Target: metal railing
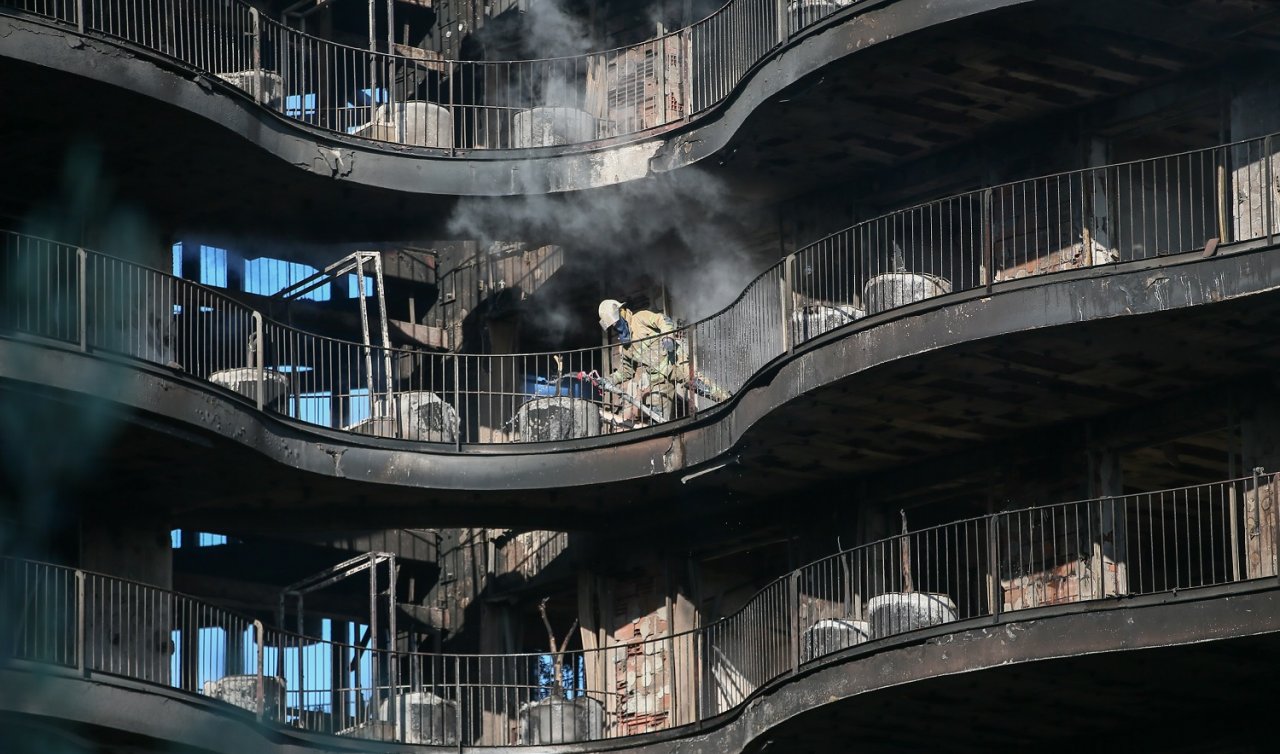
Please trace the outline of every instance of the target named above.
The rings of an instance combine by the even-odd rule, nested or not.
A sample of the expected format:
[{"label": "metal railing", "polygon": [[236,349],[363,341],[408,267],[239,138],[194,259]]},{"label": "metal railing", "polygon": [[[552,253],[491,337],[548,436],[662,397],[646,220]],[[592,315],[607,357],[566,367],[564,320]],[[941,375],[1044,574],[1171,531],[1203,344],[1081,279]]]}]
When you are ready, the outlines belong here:
[{"label": "metal railing", "polygon": [[904,533],[846,550],[796,569],[767,585],[733,614],[691,630],[675,631],[663,609],[635,619],[606,646],[554,654],[444,655],[392,649],[386,634],[371,638],[369,649],[346,641],[287,633],[172,592],[79,570],[26,561],[0,560],[2,651],[11,657],[118,675],[201,694],[253,711],[263,720],[322,733],[403,742],[475,747],[601,740],[686,726],[736,709],[764,687],[832,655],[958,621],[1001,619],[1028,610],[1253,582],[1275,587],[1280,476],[1257,471],[1249,478],[1008,511]]},{"label": "metal railing", "polygon": [[693,25],[634,45],[568,57],[512,61],[447,60],[435,53],[371,38],[368,49],[339,44],[305,34],[266,17],[242,0],[0,0],[0,7],[13,8],[89,32],[124,41],[222,79],[270,110],[322,129],[390,143],[435,148],[452,155],[458,150],[518,149],[565,145],[590,145],[679,123],[724,101],[756,65],[786,43],[790,35],[857,1],[853,0],[733,0]]},{"label": "metal railing", "polygon": [[554,442],[612,434],[695,416],[740,392],[758,372],[806,342],[858,320],[953,293],[993,289],[1023,278],[1143,260],[1231,243],[1275,240],[1278,213],[1273,136],[1189,152],[1062,173],[960,194],[871,218],[810,244],[766,269],[730,305],[704,319],[629,345],[517,354],[455,354],[373,346],[304,332],[266,318],[218,291],[152,269],[64,244],[0,231],[0,279],[10,287],[0,299],[0,329],[149,361],[219,385],[250,399],[259,408],[313,424],[367,435],[446,445]]}]

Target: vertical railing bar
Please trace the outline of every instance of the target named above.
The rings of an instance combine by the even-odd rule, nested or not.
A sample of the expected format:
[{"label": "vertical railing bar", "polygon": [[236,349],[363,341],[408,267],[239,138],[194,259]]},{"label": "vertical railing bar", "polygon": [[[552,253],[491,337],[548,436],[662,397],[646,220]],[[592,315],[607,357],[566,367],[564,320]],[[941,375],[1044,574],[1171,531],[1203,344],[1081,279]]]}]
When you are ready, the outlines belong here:
[{"label": "vertical railing bar", "polygon": [[256,406],[259,411],[263,411],[265,403],[265,361],[264,354],[265,348],[263,318],[260,312],[254,310],[251,316],[254,328],[254,362],[252,366],[256,371]]},{"label": "vertical railing bar", "polygon": [[78,263],[78,286],[77,284],[79,315],[79,345],[81,352],[88,352],[88,327],[87,304],[87,252],[82,248],[76,248]]},{"label": "vertical railing bar", "polygon": [[1264,204],[1264,220],[1266,227],[1265,233],[1269,245],[1274,244],[1273,211],[1273,204],[1276,195],[1273,185],[1273,163],[1272,144],[1273,136],[1269,134],[1264,138],[1263,157],[1265,162],[1264,171],[1264,186],[1262,192]]},{"label": "vertical railing bar", "polygon": [[265,714],[264,656],[264,626],[261,620],[255,619],[253,624],[256,646],[256,685],[255,694],[256,714],[259,721],[263,721]]},{"label": "vertical railing bar", "polygon": [[795,255],[791,254],[785,257],[780,266],[779,287],[782,339],[782,352],[790,355],[794,349],[794,338],[791,331],[792,311],[794,303],[792,294],[794,277]]},{"label": "vertical railing bar", "polygon": [[990,514],[988,518],[988,564],[989,596],[990,609],[993,622],[999,622],[1002,606],[1000,580],[999,553],[999,514]]},{"label": "vertical railing bar", "polygon": [[455,654],[454,659],[454,677],[455,697],[456,701],[455,708],[455,728],[457,740],[457,749],[460,754],[464,752],[463,719],[464,721],[463,708],[465,701],[462,691],[460,667],[461,657]]},{"label": "vertical railing bar", "polygon": [[85,601],[86,591],[86,573],[78,568],[75,572],[76,596],[76,668],[83,677],[87,677],[89,672],[85,649],[86,631]]},{"label": "vertical railing bar", "polygon": [[793,674],[799,672],[801,654],[800,650],[801,640],[801,633],[799,613],[799,570],[794,570],[789,581],[790,630],[791,670]]},{"label": "vertical railing bar", "polygon": [[992,189],[986,189],[982,195],[981,209],[982,215],[982,249],[986,288],[989,294],[992,290],[995,274],[993,254],[994,241],[993,237],[992,196]]}]

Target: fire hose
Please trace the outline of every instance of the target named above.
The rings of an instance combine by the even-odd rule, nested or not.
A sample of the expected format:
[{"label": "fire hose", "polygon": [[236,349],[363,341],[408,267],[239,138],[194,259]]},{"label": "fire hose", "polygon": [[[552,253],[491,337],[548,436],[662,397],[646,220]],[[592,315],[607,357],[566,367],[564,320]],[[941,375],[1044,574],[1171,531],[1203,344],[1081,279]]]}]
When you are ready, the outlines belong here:
[{"label": "fire hose", "polygon": [[605,391],[618,396],[639,410],[647,417],[655,423],[662,423],[666,421],[664,417],[650,407],[645,405],[639,400],[604,376],[593,370],[592,372],[578,372],[576,376],[581,380],[588,380],[594,385]]}]

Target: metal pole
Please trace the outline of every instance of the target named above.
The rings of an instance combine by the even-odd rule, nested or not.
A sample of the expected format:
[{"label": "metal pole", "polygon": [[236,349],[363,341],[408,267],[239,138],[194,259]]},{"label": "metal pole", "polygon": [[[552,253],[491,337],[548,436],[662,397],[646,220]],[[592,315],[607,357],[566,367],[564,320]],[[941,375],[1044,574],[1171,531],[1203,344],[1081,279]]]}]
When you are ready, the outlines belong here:
[{"label": "metal pole", "polygon": [[[442,67],[440,81],[443,77],[443,71],[446,66],[449,72],[448,97],[448,109],[454,123],[462,122],[461,136],[465,139],[467,131],[465,120],[459,118],[455,105],[455,90],[459,82],[462,62],[445,62]],[[454,138],[454,134],[450,134],[449,153],[451,157],[456,155],[458,138]],[[474,119],[471,124],[473,137],[477,136],[478,126]]]},{"label": "metal pole", "polygon": [[686,398],[687,407],[690,416],[696,416],[698,408],[697,401],[695,354],[695,338],[696,324],[691,324],[688,328],[686,340],[689,349],[688,358],[688,368]]},{"label": "metal pole", "polygon": [[456,701],[455,708],[455,728],[457,739],[457,745],[459,753],[463,752],[464,743],[463,728],[463,711],[464,699],[462,694],[462,690],[460,668],[460,656],[454,655],[454,673],[455,697]]},{"label": "metal pole", "polygon": [[391,405],[391,398],[393,390],[391,365],[391,348],[389,336],[387,312],[385,300],[383,271],[381,261],[381,255],[378,251],[373,254],[377,301],[379,308],[379,316],[384,356],[384,367],[386,372],[384,380],[386,388],[388,409]]},{"label": "metal pole", "polygon": [[788,39],[790,35],[790,25],[787,10],[788,0],[776,0],[774,6],[777,19],[777,43],[780,45],[785,43]]},{"label": "metal pole", "polygon": [[705,650],[703,646],[704,629],[700,626],[692,635],[693,660],[690,672],[693,688],[693,710],[694,722],[700,723],[703,717],[703,703],[701,689],[701,672],[702,664],[699,659]]},{"label": "metal pole", "polygon": [[798,673],[801,655],[800,650],[800,624],[799,571],[793,571],[789,580],[789,598],[791,610],[791,639],[792,673]]},{"label": "metal pole", "polygon": [[459,354],[452,354],[453,364],[453,379],[454,407],[459,419],[459,425],[455,433],[455,449],[460,451],[462,442],[462,433],[463,429],[461,424],[463,415],[460,399],[460,388],[459,379],[460,375],[459,362]]},{"label": "metal pole", "polygon": [[387,32],[388,52],[390,54],[394,53],[395,47],[395,25],[394,0],[387,0],[387,18],[388,28]]},{"label": "metal pole", "polygon": [[794,339],[792,331],[792,316],[794,305],[792,290],[792,285],[795,256],[789,255],[782,260],[779,282],[780,308],[782,315],[782,349],[785,354],[792,354],[794,347]]},{"label": "metal pole", "polygon": [[378,418],[374,408],[375,381],[372,372],[372,361],[371,342],[368,321],[368,311],[365,290],[366,279],[364,273],[364,263],[366,258],[362,255],[357,255],[355,269],[357,280],[360,309],[366,378],[366,388],[368,393],[370,405],[370,418]]},{"label": "metal pole", "polygon": [[82,34],[85,32],[84,4],[84,0],[76,0],[76,15],[77,31]]},{"label": "metal pole", "polygon": [[379,677],[378,658],[376,653],[378,641],[377,622],[377,613],[376,568],[377,562],[375,553],[370,553],[369,576],[369,600],[370,612],[369,637],[371,696],[370,702],[374,707],[374,716],[378,713],[378,685]]},{"label": "metal pole", "polygon": [[376,82],[377,78],[376,43],[375,0],[368,0],[368,44],[369,58],[368,67],[370,98],[370,122],[376,121],[376,115],[378,95]]},{"label": "metal pole", "polygon": [[397,653],[398,643],[397,639],[396,608],[396,564],[394,554],[390,554],[387,561],[389,578],[388,597],[389,614],[388,621],[389,636],[388,655],[389,660],[388,677],[389,690],[388,695],[388,705],[393,717],[393,735],[397,741],[403,740],[400,735],[400,716],[396,701],[396,696],[399,671]]},{"label": "metal pole", "polygon": [[679,37],[682,55],[682,98],[683,118],[686,122],[691,119],[693,111],[692,47],[693,27],[689,26],[679,31]]},{"label": "metal pole", "polygon": [[1272,475],[1268,487],[1268,492],[1271,499],[1271,507],[1273,523],[1273,539],[1272,546],[1275,575],[1280,581],[1280,509],[1276,509],[1280,501],[1280,497],[1277,493],[1277,479],[1280,475]]},{"label": "metal pole", "polygon": [[994,255],[992,190],[988,189],[983,192],[982,199],[982,243],[983,265],[985,272],[987,293],[991,293],[995,275],[994,264]]},{"label": "metal pole", "polygon": [[1001,599],[999,587],[999,562],[997,514],[989,514],[988,519],[988,573],[989,607],[994,621],[998,621],[1001,613]]},{"label": "metal pole", "polygon": [[79,570],[75,571],[77,613],[76,620],[76,667],[83,677],[88,677],[88,669],[86,660],[85,645],[86,634],[85,627],[86,620],[85,611],[85,573]]},{"label": "metal pole", "polygon": [[259,10],[255,7],[250,7],[250,13],[252,28],[252,71],[255,101],[263,105],[266,100],[266,79],[262,72],[261,59],[261,31]]},{"label": "metal pole", "polygon": [[87,252],[82,248],[77,248],[78,274],[79,342],[80,349],[83,353],[88,351],[87,312]]},{"label": "metal pole", "polygon": [[255,633],[256,649],[256,713],[259,721],[263,720],[265,713],[264,661],[264,626],[260,620],[254,620],[253,624]]},{"label": "metal pole", "polygon": [[251,315],[254,328],[254,362],[253,366],[256,370],[256,397],[257,409],[260,411],[264,410],[265,402],[265,382],[264,335],[263,318],[260,312],[254,310]]},{"label": "metal pole", "polygon": [[[387,102],[388,112],[395,120],[399,143],[409,143],[408,134],[408,108],[402,108],[398,117],[395,110],[395,65],[396,61],[395,52],[395,31],[394,0],[386,0],[387,20],[387,61],[386,65],[387,75]],[[406,85],[408,76],[408,70],[406,66]]]},{"label": "metal pole", "polygon": [[668,657],[664,667],[666,671],[671,714],[675,720],[673,725],[679,725],[678,675],[676,662],[675,637],[674,602],[669,593],[665,599],[665,609],[667,625],[667,650]]},{"label": "metal pole", "polygon": [[1264,221],[1266,225],[1266,234],[1269,245],[1274,243],[1273,216],[1273,203],[1275,196],[1275,192],[1273,188],[1273,176],[1272,135],[1267,135],[1264,140],[1265,184],[1263,189],[1264,201]]},{"label": "metal pole", "polygon": [[304,628],[303,603],[304,597],[302,593],[297,593],[297,613],[296,620],[298,640],[297,665],[298,691],[298,719],[302,719],[305,702],[304,696],[305,692],[304,665],[305,632]]},{"label": "metal pole", "polygon": [[1236,483],[1230,483],[1227,490],[1228,506],[1228,525],[1230,534],[1231,552],[1232,583],[1241,581],[1240,556],[1240,551],[1243,546],[1239,532],[1239,503]]},{"label": "metal pole", "polygon": [[[1226,212],[1226,173],[1224,165],[1219,164],[1217,168],[1217,193],[1218,227],[1221,243],[1225,244],[1230,242],[1228,235]],[[1224,151],[1223,158],[1227,159],[1228,155]]]}]

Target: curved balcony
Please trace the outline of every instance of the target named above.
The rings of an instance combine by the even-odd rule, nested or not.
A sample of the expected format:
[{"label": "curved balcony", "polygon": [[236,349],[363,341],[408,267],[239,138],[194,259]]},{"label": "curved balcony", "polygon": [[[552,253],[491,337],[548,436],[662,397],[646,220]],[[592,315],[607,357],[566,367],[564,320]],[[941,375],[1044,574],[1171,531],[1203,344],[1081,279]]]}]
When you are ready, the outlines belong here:
[{"label": "curved balcony", "polygon": [[[118,41],[206,74],[273,113],[325,132],[393,146],[420,149],[436,157],[468,156],[474,152],[565,147],[584,150],[637,141],[686,124],[724,104],[761,63],[799,36],[834,16],[852,17],[879,3],[865,0],[814,1],[734,0],[690,26],[638,44],[574,56],[518,61],[449,60],[425,51],[392,44],[404,54],[388,52],[382,39],[366,50],[317,38],[270,19],[242,0],[188,0],[160,7],[143,0],[87,0],[81,1],[5,0],[3,5],[76,31]],[[1015,3],[994,0],[925,14],[935,23]]]},{"label": "curved balcony", "polygon": [[[679,470],[714,460],[780,405],[860,371],[921,352],[994,335],[1235,298],[1250,292],[1222,282],[1241,275],[1261,275],[1254,292],[1269,290],[1268,273],[1217,251],[1270,244],[1280,221],[1266,198],[1275,188],[1271,136],[1187,153],[1048,176],[948,197],[865,221],[810,245],[766,269],[724,310],[670,332],[671,352],[654,339],[633,344],[642,367],[661,370],[671,385],[669,400],[655,404],[639,380],[622,381],[624,360],[616,346],[524,354],[446,354],[368,345],[307,333],[268,318],[219,292],[121,259],[15,233],[3,233],[3,273],[12,288],[0,308],[4,330],[93,355],[120,357],[202,383],[234,410],[225,423],[240,426],[262,413],[288,425],[329,430],[311,440],[351,446],[353,461],[360,447],[449,454],[539,454],[631,444],[637,452],[596,467],[601,483]],[[1122,282],[1143,279],[1150,269],[1185,270],[1196,264],[1225,266],[1212,274],[1217,289],[1206,290],[1191,272],[1172,290]],[[1096,316],[1052,293],[1031,293],[1040,279],[1092,285]],[[342,477],[341,454],[276,449],[296,464]],[[945,312],[944,332],[920,341],[907,324],[932,321],[925,311]],[[519,469],[498,475],[471,469],[466,484],[507,488]],[[538,486],[568,483],[529,459]],[[834,345],[856,334],[863,340],[858,353]],[[753,386],[783,393],[743,402]],[[446,484],[435,473],[412,484]],[[995,303],[1008,299],[1010,310],[999,316]],[[680,436],[680,451],[673,456],[671,436]]]},{"label": "curved balcony", "polygon": [[[702,163],[753,195],[789,196],[866,172],[876,172],[991,135],[1002,126],[1033,121],[1162,83],[1255,50],[1265,55],[1269,31],[1248,8],[1196,0],[1171,16],[1156,6],[1053,0],[865,0],[853,3],[735,1],[687,30],[630,48],[553,61],[442,61],[341,47],[273,25],[228,0],[178,3],[175,18],[158,20],[132,0],[85,2],[83,34],[78,29],[76,3],[11,1],[0,6],[0,55],[13,62],[0,68],[0,85],[10,88],[14,124],[45,136],[49,152],[77,143],[85,100],[93,102],[95,129],[132,192],[165,217],[206,219],[189,205],[208,202],[210,185],[229,189],[251,222],[255,208],[281,188],[316,203],[313,213],[260,221],[273,234],[287,223],[309,233],[329,208],[351,214],[335,231],[364,239],[390,227],[420,229],[425,217],[445,216],[452,198],[567,192],[639,179]],[[183,161],[193,188],[170,186],[165,178],[175,161]],[[39,178],[46,171],[43,151],[15,165]],[[79,86],[78,97],[48,97],[68,86]],[[973,50],[1004,50],[997,64]],[[1106,66],[1091,51],[1107,48]],[[1158,62],[1142,51],[1159,46]],[[364,235],[346,225],[368,223]]]},{"label": "curved balcony", "polygon": [[[577,752],[619,747],[656,752],[701,741],[712,750],[730,751],[821,705],[857,705],[878,690],[927,683],[940,677],[1040,660],[1257,636],[1280,631],[1275,609],[1277,520],[1274,507],[1280,476],[1258,473],[1251,477],[1190,487],[1013,510],[906,533],[846,550],[791,571],[764,588],[735,613],[688,632],[598,648],[567,651],[559,658],[565,671],[557,680],[547,654],[439,655],[397,651],[387,646],[360,647],[263,627],[263,623],[172,592],[73,569],[18,560],[0,560],[0,580],[12,609],[0,626],[11,659],[71,669],[101,689],[129,680],[135,692],[213,699],[206,708],[245,723],[255,717],[277,736],[287,731],[294,744],[328,748],[325,737],[458,747],[564,746]],[[140,733],[179,740],[194,733],[180,721],[142,715]],[[21,694],[7,694],[7,710],[74,719],[81,710],[16,704]],[[13,671],[5,686],[14,691],[23,676]]]}]

